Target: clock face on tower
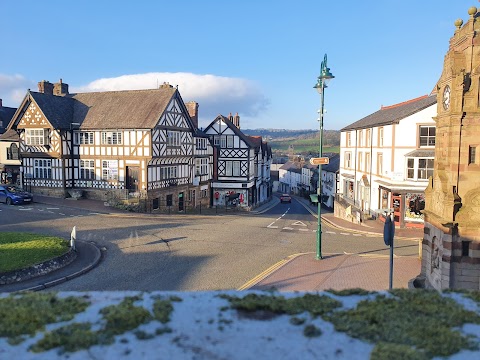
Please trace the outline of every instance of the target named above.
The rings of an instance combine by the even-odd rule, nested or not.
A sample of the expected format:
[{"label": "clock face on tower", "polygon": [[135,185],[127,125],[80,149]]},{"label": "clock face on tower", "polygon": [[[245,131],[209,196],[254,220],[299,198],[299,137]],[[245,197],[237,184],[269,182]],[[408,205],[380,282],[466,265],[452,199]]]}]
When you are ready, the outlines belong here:
[{"label": "clock face on tower", "polygon": [[443,95],[443,101],[442,101],[444,109],[447,110],[449,109],[450,101],[450,87],[447,85],[444,90]]}]

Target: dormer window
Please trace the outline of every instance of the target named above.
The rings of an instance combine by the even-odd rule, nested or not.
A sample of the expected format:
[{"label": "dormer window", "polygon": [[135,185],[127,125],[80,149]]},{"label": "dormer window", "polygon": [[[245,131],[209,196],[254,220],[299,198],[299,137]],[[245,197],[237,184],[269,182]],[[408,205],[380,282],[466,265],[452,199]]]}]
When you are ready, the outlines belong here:
[{"label": "dormer window", "polygon": [[25,140],[27,145],[31,146],[40,145],[48,145],[49,143],[49,130],[47,129],[26,129],[25,135],[26,134]]}]

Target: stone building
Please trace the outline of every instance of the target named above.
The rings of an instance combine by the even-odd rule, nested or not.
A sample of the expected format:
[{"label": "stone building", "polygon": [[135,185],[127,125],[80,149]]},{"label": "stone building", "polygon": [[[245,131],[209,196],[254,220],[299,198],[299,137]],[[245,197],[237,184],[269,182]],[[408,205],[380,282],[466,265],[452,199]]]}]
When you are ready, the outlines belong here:
[{"label": "stone building", "polygon": [[439,290],[451,288],[462,289],[480,289],[480,152],[480,139],[480,14],[474,6],[467,11],[471,18],[464,24],[459,18],[455,23],[456,28],[445,57],[443,70],[436,86],[437,96],[436,139],[434,172],[425,191],[425,223],[422,250],[422,268],[420,277],[425,279],[426,287],[432,287]]}]

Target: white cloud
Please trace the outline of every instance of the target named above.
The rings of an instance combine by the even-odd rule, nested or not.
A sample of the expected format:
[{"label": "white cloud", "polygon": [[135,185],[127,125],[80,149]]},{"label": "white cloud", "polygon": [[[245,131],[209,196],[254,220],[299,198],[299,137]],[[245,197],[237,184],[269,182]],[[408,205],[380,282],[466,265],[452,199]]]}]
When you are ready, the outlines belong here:
[{"label": "white cloud", "polygon": [[13,107],[18,107],[23,99],[26,93],[28,88],[34,89],[35,83],[18,74],[10,75],[0,73],[0,98],[2,98],[4,106]]},{"label": "white cloud", "polygon": [[224,77],[207,74],[201,75],[190,73],[145,73],[119,76],[114,78],[104,78],[93,81],[86,85],[78,87],[71,86],[70,92],[85,92],[142,89],[152,89],[165,82],[178,87],[184,102],[195,101],[199,103],[199,118],[201,125],[207,125],[219,114],[227,115],[231,112],[250,118],[259,114],[267,108],[269,102],[256,83],[247,79]]}]

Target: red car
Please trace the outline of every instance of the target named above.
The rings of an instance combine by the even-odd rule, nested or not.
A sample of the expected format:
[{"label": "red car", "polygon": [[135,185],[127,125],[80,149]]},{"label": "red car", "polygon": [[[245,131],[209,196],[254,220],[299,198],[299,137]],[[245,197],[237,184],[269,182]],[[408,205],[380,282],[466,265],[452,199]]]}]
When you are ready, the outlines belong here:
[{"label": "red car", "polygon": [[282,194],[282,196],[280,198],[281,203],[287,202],[285,203],[291,203],[291,196],[287,194]]}]

